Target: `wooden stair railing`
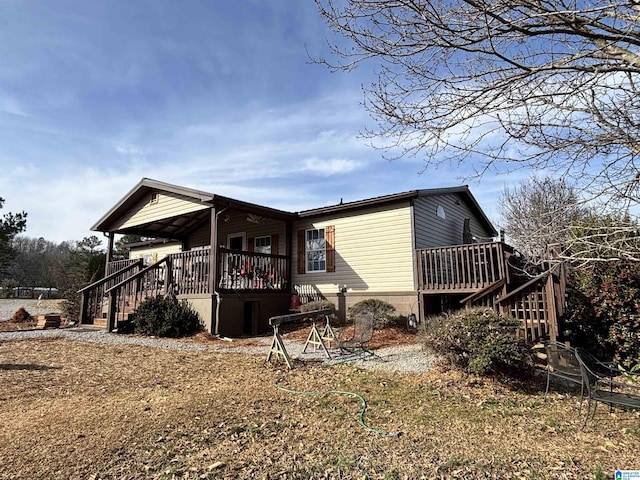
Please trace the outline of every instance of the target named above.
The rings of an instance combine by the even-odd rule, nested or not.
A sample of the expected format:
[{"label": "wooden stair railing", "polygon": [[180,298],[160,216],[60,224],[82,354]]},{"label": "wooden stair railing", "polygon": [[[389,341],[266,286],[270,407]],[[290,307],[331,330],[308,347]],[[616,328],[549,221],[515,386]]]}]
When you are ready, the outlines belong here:
[{"label": "wooden stair railing", "polygon": [[172,257],[168,256],[148,266],[118,283],[104,292],[108,296],[107,313],[107,331],[111,332],[116,328],[118,323],[126,319],[145,298],[158,296],[167,294],[172,286]]},{"label": "wooden stair railing", "polygon": [[103,302],[106,291],[114,285],[119,283],[124,279],[128,277],[130,271],[142,268],[143,264],[142,258],[136,261],[131,262],[122,268],[91,284],[83,288],[77,292],[81,295],[81,302],[79,320],[81,324],[92,324],[94,319],[103,317]]},{"label": "wooden stair railing", "polygon": [[557,336],[558,303],[554,289],[556,278],[551,272],[547,271],[533,278],[528,282],[497,300],[497,306],[502,312],[510,315],[520,320],[522,324],[520,332],[526,342],[531,343],[543,339],[549,339],[556,342]]},{"label": "wooden stair railing", "polygon": [[505,294],[507,283],[506,278],[502,278],[479,291],[472,294],[460,301],[460,303],[464,304],[467,309],[475,306],[484,306],[492,308],[495,308],[496,303],[500,296]]}]

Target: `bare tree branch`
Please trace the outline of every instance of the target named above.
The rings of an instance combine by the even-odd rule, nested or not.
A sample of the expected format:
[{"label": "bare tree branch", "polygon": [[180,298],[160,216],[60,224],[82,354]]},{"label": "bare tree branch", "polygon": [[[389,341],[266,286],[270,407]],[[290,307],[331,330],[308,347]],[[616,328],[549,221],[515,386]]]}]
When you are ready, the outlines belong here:
[{"label": "bare tree branch", "polygon": [[583,194],[610,202],[621,201],[624,207],[638,203],[640,174],[638,159],[640,152],[640,97],[637,86],[640,69],[640,7],[629,1],[537,0],[345,0],[315,0],[330,29],[348,40],[332,45],[332,59],[315,59],[331,68],[349,70],[363,62],[377,61],[379,75],[366,92],[365,106],[379,125],[367,134],[384,140],[383,147],[400,147],[402,155],[425,155],[425,169],[438,162],[482,162],[477,171],[528,166],[570,180]]}]

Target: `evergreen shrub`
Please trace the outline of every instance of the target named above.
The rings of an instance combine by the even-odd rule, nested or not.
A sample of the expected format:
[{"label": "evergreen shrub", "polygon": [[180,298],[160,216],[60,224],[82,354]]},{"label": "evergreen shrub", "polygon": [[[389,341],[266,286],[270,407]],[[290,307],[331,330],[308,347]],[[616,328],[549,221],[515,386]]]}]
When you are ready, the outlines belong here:
[{"label": "evergreen shrub", "polygon": [[312,301],[300,305],[300,311],[304,313],[312,311],[323,310],[331,310],[331,314],[335,314],[336,308],[334,304],[328,300],[324,299],[322,300]]},{"label": "evergreen shrub", "polygon": [[452,314],[429,318],[425,322],[422,336],[426,347],[433,352],[443,356],[454,365],[468,372],[481,375],[498,375],[503,374],[517,376],[527,372],[531,365],[531,359],[527,348],[522,341],[518,339],[517,333],[520,323],[517,319],[497,312],[490,308],[474,308],[457,311]]},{"label": "evergreen shrub", "polygon": [[355,304],[348,309],[348,315],[350,319],[361,313],[372,313],[374,320],[374,329],[381,329],[387,326],[395,324],[398,322],[398,318],[395,314],[396,308],[389,303],[378,299],[366,299]]},{"label": "evergreen shrub", "polygon": [[134,333],[142,335],[177,338],[192,334],[202,327],[201,320],[198,314],[190,305],[186,300],[179,301],[174,295],[168,295],[163,297],[149,297],[144,300],[134,312],[132,321],[133,325]]}]

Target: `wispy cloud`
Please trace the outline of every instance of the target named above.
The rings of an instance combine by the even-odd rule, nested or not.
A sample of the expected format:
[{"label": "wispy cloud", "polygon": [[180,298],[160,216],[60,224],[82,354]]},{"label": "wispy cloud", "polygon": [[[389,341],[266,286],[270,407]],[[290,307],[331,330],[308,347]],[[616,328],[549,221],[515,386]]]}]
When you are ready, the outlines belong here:
[{"label": "wispy cloud", "polygon": [[327,158],[314,157],[312,158],[307,158],[302,161],[299,170],[302,172],[309,172],[321,175],[326,177],[338,174],[346,174],[362,168],[364,164],[360,161],[341,158]]},{"label": "wispy cloud", "polygon": [[4,112],[13,115],[22,116],[26,116],[28,115],[26,111],[17,99],[8,96],[4,96],[0,95],[0,113]]},{"label": "wispy cloud", "polygon": [[28,234],[58,241],[81,238],[91,233],[88,229],[141,179],[147,177],[291,211],[412,189],[454,185],[465,169],[443,168],[418,176],[425,158],[406,158],[390,163],[360,135],[370,121],[362,106],[361,84],[369,80],[364,70],[337,76],[310,62],[306,51],[319,56],[325,49],[325,27],[312,2],[271,2],[177,3],[170,0],[108,1],[77,2],[65,0],[54,5],[46,2],[12,2],[3,5],[2,33],[13,41],[0,43],[3,67],[0,71],[0,195],[8,200],[3,211],[28,211]]}]

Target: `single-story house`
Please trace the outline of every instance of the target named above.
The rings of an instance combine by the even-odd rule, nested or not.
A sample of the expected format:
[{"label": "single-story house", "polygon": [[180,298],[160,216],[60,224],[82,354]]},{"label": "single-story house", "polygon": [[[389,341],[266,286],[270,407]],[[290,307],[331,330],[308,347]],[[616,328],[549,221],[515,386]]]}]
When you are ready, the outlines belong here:
[{"label": "single-story house", "polygon": [[[400,314],[415,313],[424,316],[460,305],[460,301],[489,287],[494,291],[506,275],[507,246],[494,239],[498,234],[467,186],[416,190],[295,212],[284,211],[207,192],[144,178],[94,224],[92,230],[108,234],[107,277],[84,290],[82,323],[103,323],[110,330],[147,295],[165,294],[169,287],[180,298],[187,299],[200,314],[208,332],[230,336],[253,334],[267,330],[269,317],[289,312],[292,293],[297,293],[303,302],[323,298],[335,303],[342,318],[350,305],[364,299],[377,298],[392,303]],[[138,257],[111,262],[115,234],[133,234],[156,239],[158,243],[144,246],[152,261],[148,266]],[[168,246],[176,251],[161,251]]]}]

